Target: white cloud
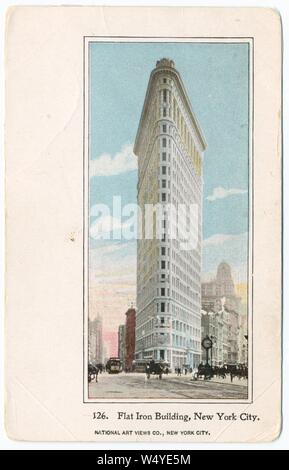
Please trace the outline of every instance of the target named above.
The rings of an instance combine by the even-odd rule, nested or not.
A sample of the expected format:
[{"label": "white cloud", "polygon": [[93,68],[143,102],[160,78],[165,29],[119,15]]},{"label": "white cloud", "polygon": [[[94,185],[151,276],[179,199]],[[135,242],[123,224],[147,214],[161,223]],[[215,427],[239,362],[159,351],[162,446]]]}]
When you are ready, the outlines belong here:
[{"label": "white cloud", "polygon": [[108,176],[117,175],[126,172],[132,171],[137,169],[137,158],[133,152],[133,144],[127,144],[122,147],[121,151],[116,153],[115,155],[105,154],[100,155],[99,157],[90,161],[90,177],[99,176]]},{"label": "white cloud", "polygon": [[203,247],[211,245],[218,246],[216,245],[221,245],[228,241],[231,241],[240,239],[240,237],[243,237],[243,234],[231,235],[233,234],[215,234],[210,237],[204,240],[203,241]]},{"label": "white cloud", "polygon": [[[122,249],[116,251],[107,256],[103,257],[101,250],[95,249],[91,250],[90,255],[90,281],[91,285],[106,285],[110,284],[117,285],[136,286],[136,254],[129,254],[127,248],[127,244],[122,244]],[[111,291],[111,297],[115,296],[115,291]]]},{"label": "white cloud", "polygon": [[[114,275],[113,274],[109,275],[109,273],[104,272],[100,274],[95,274],[95,272],[91,272],[91,280],[90,284],[93,285],[120,285],[124,284],[132,286],[132,290],[136,289],[135,288],[136,280],[136,272],[134,271],[129,274],[124,274],[120,272]],[[111,292],[111,296],[113,296],[117,293],[114,290],[113,295]],[[133,266],[128,267],[131,269],[132,267]]]},{"label": "white cloud", "polygon": [[247,193],[247,190],[240,189],[236,188],[226,189],[222,187],[216,187],[218,188],[214,188],[213,193],[205,198],[210,201],[214,201],[217,199],[222,199],[228,197],[232,195],[244,194]]},{"label": "white cloud", "polygon": [[96,220],[90,227],[90,237],[96,240],[101,239],[111,239],[111,232],[119,233],[119,237],[121,237],[121,233],[126,229],[131,227],[132,222],[130,220],[123,222],[117,217],[113,217],[110,215],[103,215]]},{"label": "white cloud", "polygon": [[102,255],[109,255],[116,252],[120,250],[125,250],[128,245],[128,243],[112,243],[99,248],[97,248],[95,249],[96,253]]},{"label": "white cloud", "polygon": [[99,245],[92,248],[90,246],[90,256],[91,258],[95,256],[95,257],[99,258],[107,255],[110,257],[118,254],[119,251],[126,253],[127,255],[131,254],[129,250],[136,250],[136,240],[128,241],[130,242],[124,241],[126,242],[120,241],[115,241],[111,242],[110,240],[105,240],[103,245]]}]

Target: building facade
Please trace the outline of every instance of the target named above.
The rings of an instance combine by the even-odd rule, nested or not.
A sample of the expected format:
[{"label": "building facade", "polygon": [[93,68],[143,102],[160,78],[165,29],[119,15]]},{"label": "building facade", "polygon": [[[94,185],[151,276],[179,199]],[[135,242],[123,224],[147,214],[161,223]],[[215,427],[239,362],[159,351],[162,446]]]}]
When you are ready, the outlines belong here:
[{"label": "building facade", "polygon": [[240,363],[240,317],[239,313],[240,309],[240,299],[236,294],[230,266],[227,263],[223,262],[218,265],[216,278],[210,282],[202,283],[202,337],[207,335],[212,336],[213,344],[213,365],[232,364]]},{"label": "building facade", "polygon": [[[208,311],[202,310],[202,338],[209,336],[212,341],[212,348],[209,353],[209,361],[212,366],[220,366],[228,362],[228,316],[227,312],[223,311],[218,312]],[[202,362],[205,363],[206,359],[206,352],[203,347],[202,354]]]},{"label": "building facade", "polygon": [[103,363],[103,339],[102,322],[102,318],[98,315],[94,320],[90,320],[89,323],[88,347],[89,349],[89,362],[94,363]]},{"label": "building facade", "polygon": [[[141,220],[137,252],[137,305],[136,328],[136,358],[162,360],[168,362],[172,368],[185,365],[195,366],[200,362],[201,354],[201,262],[203,181],[202,177],[203,157],[206,146],[205,141],[191,106],[190,101],[181,78],[172,60],[163,59],[158,61],[150,77],[136,139],[134,152],[138,158],[138,203],[141,213]],[[195,235],[195,243],[184,248],[184,231],[193,224]],[[148,206],[153,209],[153,218],[148,225],[146,212]],[[185,219],[175,215],[181,206],[185,211]],[[194,220],[190,209],[192,205],[196,210],[197,216]],[[148,226],[152,228],[152,233],[147,231]]]},{"label": "building facade", "polygon": [[125,327],[124,323],[123,325],[120,325],[118,331],[118,356],[120,359],[123,365],[125,365],[125,361],[126,345]]},{"label": "building facade", "polygon": [[136,321],[136,310],[133,308],[129,308],[126,313],[125,336],[125,369],[128,371],[132,371],[133,366],[133,362],[135,358],[135,343]]},{"label": "building facade", "polygon": [[232,277],[230,265],[225,262],[223,262],[218,265],[217,271],[216,278],[209,282],[202,282],[202,305],[203,309],[208,310],[212,309],[214,310],[222,308],[222,302],[227,311],[234,310],[239,312],[240,308],[240,298],[236,295],[235,290],[234,282]]},{"label": "building facade", "polygon": [[240,314],[239,325],[239,342],[238,361],[241,365],[242,364],[248,365],[248,335],[247,320],[247,316],[243,314],[241,316]]}]

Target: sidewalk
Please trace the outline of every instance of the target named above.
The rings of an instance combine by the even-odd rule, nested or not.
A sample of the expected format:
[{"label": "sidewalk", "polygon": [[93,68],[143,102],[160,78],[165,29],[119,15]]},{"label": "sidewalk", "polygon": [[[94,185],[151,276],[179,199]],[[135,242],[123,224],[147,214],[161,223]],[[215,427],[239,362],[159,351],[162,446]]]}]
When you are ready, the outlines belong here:
[{"label": "sidewalk", "polygon": [[223,383],[242,386],[247,386],[248,384],[248,380],[246,379],[239,379],[236,377],[235,376],[232,382],[231,381],[230,375],[227,375],[225,379],[215,377],[212,379],[210,381],[218,383]]},{"label": "sidewalk", "polygon": [[209,383],[211,382],[223,384],[228,384],[238,386],[243,386],[247,387],[248,383],[248,379],[241,379],[239,380],[236,376],[231,383],[231,379],[229,374],[227,375],[225,379],[223,379],[219,377],[215,377],[209,380],[204,381],[202,377],[196,381],[192,379],[192,374],[188,373],[187,375],[183,374],[180,376],[176,376],[178,375],[174,373],[170,373],[170,378],[180,381],[191,382],[191,383],[198,382],[205,382]]}]

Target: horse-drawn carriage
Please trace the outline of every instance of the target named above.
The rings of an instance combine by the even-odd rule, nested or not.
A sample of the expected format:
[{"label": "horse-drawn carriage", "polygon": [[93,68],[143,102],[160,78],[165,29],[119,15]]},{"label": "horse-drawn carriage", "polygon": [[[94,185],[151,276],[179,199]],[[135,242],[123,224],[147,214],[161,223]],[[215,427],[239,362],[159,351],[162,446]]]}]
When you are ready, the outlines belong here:
[{"label": "horse-drawn carriage", "polygon": [[209,380],[215,377],[217,378],[226,379],[227,376],[230,376],[232,382],[235,376],[240,380],[248,378],[248,367],[243,364],[225,364],[221,366],[213,366],[213,367],[208,364],[202,364],[202,363],[198,366],[198,370],[193,374],[193,380],[197,380],[200,378],[204,380]]},{"label": "horse-drawn carriage", "polygon": [[213,368],[208,364],[202,365],[204,364],[200,364],[198,367],[198,369],[194,376],[195,380],[200,379],[198,378],[203,378],[203,380],[211,380],[209,379],[213,378],[214,374]]},{"label": "horse-drawn carriage", "polygon": [[163,374],[168,374],[169,370],[169,364],[163,361],[157,361],[151,360],[150,362],[146,364],[145,373],[146,371],[147,378],[150,378],[150,375],[157,375],[161,380]]},{"label": "horse-drawn carriage", "polygon": [[244,379],[248,379],[248,369],[247,365],[242,364],[239,364],[235,365],[231,365],[227,366],[227,373],[229,373],[231,378],[231,382],[236,376],[239,380]]},{"label": "horse-drawn carriage", "polygon": [[97,378],[99,370],[98,369],[96,366],[90,363],[88,365],[88,380],[89,384],[91,382],[95,379],[96,383],[97,382]]}]

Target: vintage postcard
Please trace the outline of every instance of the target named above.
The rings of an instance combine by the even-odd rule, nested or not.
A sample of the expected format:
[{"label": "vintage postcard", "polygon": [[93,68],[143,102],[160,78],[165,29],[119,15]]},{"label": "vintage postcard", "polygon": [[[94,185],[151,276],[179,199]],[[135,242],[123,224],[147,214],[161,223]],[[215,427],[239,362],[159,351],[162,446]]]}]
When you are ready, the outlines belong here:
[{"label": "vintage postcard", "polygon": [[[253,442],[273,440],[279,436],[281,419],[281,19],[277,11],[261,8],[93,7],[14,7],[8,12],[6,38],[6,124],[7,199],[6,430],[12,438],[30,440],[208,442],[223,441]],[[18,357],[25,358],[25,367],[17,374]]]}]

